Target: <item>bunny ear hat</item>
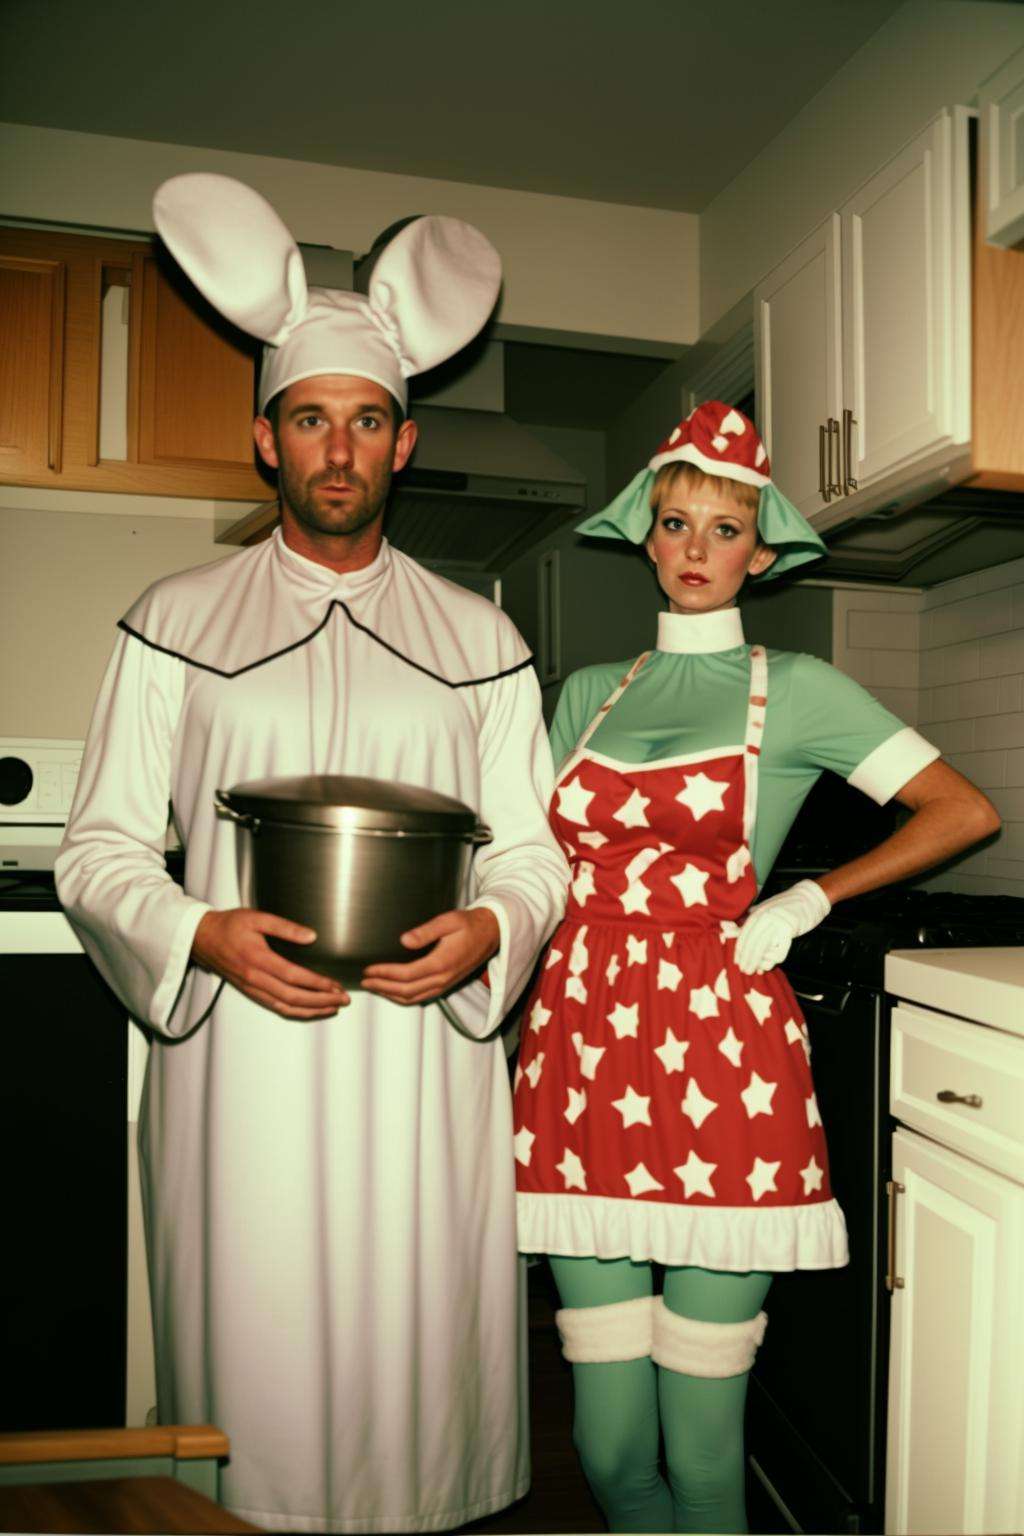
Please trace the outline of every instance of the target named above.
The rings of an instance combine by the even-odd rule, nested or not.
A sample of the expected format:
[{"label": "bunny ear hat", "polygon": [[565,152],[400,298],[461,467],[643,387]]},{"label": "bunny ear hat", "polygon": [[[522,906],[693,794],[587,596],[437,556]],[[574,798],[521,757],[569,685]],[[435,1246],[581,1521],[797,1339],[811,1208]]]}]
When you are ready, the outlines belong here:
[{"label": "bunny ear hat", "polygon": [[776,559],[766,570],[750,578],[753,582],[769,580],[827,553],[827,546],[799,511],[772,483],[767,453],[754,424],[736,408],[719,401],[708,401],[698,406],[672,430],[646,465],[611,503],[576,526],[575,531],[594,537],[623,539],[638,545],[644,542],[652,529],[653,513],[650,497],[658,469],[672,463],[691,463],[708,475],[731,479],[759,488],[757,527],[761,541],[777,549]]},{"label": "bunny ear hat", "polygon": [[346,373],[368,378],[388,390],[405,410],[408,378],[448,359],[476,336],[493,309],[501,283],[500,257],[482,232],[455,218],[428,216],[409,222],[384,249],[374,268],[367,295],[307,286],[301,253],[283,221],[259,193],[232,178],[210,173],[189,173],[165,181],[154,196],[154,221],[163,241],[202,294],[227,320],[266,343],[259,392],[259,409],[288,385],[314,375]]}]

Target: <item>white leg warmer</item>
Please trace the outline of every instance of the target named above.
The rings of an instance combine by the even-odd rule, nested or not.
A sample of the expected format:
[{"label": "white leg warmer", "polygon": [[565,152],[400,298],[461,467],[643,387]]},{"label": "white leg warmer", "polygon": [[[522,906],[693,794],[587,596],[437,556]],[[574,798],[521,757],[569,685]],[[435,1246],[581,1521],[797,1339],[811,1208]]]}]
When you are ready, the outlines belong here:
[{"label": "white leg warmer", "polygon": [[724,1378],[742,1374],[750,1370],[767,1325],[767,1315],[762,1310],[753,1319],[732,1323],[706,1322],[678,1315],[669,1310],[662,1297],[654,1297],[652,1320],[652,1358],[658,1364],[681,1374],[711,1378]]},{"label": "white leg warmer", "polygon": [[582,1308],[564,1308],[556,1311],[555,1319],[562,1343],[562,1351],[566,1359],[574,1363],[611,1362],[643,1358],[650,1355],[652,1342],[652,1313],[653,1297],[645,1296],[621,1302]]}]

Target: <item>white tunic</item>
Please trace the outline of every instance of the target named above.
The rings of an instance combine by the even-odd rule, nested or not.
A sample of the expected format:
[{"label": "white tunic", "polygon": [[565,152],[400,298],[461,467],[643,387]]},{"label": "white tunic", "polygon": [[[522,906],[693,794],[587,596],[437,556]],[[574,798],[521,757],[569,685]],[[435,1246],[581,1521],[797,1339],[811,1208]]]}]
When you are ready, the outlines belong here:
[{"label": "white tunic", "polygon": [[[154,1029],[140,1127],[161,1422],[215,1422],[231,1436],[232,1454],[221,1485],[224,1504],[257,1524],[289,1530],[405,1531],[452,1527],[498,1509],[525,1493],[529,1477],[523,1318],[517,1273],[509,1082],[498,1025],[527,980],[537,953],[561,913],[568,872],[545,819],[552,774],[535,679],[520,635],[495,606],[427,572],[385,544],[371,566],[341,576],[290,551],[277,534],[266,544],[155,584],[127,615],[95,709],[76,799],[56,869],[59,895],[88,952],[134,1016]],[[299,1022],[277,1016],[188,962],[193,933],[206,909],[240,906],[234,826],[215,817],[214,790],[249,779],[309,773],[361,774],[430,786],[467,802],[495,832],[474,860],[472,901],[496,912],[502,940],[488,973],[438,1005],[404,1008],[363,993],[331,1020]],[[184,892],[168,879],[162,855],[169,800],[187,852]]]}]

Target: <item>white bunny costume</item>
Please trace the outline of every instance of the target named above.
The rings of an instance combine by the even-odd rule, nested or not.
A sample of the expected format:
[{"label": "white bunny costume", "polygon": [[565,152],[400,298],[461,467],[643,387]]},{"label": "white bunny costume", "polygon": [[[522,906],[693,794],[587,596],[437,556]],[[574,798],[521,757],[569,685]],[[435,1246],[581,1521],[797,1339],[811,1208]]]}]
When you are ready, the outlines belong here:
[{"label": "white bunny costume", "polygon": [[[385,543],[370,566],[341,575],[292,551],[277,534],[264,544],[156,583],[126,615],[92,720],[79,787],[56,872],[61,899],[88,952],[130,1011],[153,1031],[140,1130],[161,1421],[218,1423],[232,1438],[220,1496],[239,1516],[279,1531],[414,1531],[453,1527],[521,1497],[529,1482],[524,1319],[517,1280],[510,1096],[499,1027],[562,909],[567,871],[545,819],[552,767],[528,653],[516,630],[495,606],[425,571]],[[384,776],[440,789],[474,806],[496,835],[474,862],[472,900],[496,912],[502,939],[485,985],[471,982],[440,1006],[402,1008],[362,992],[334,1019],[301,1024],[268,1011],[189,963],[193,934],[206,909],[240,906],[234,828],[214,815],[214,789],[256,777],[314,772]],[[157,194],[157,224],[191,277],[224,313],[268,342],[260,402],[301,377],[337,371],[374,378],[404,402],[406,377],[459,349],[487,318],[500,280],[497,257],[483,236],[454,220],[421,219],[403,229],[377,262],[368,298],[306,291],[299,253],[274,212],[248,187],[209,175],[176,178]],[[188,852],[184,891],[169,880],[161,853],[169,799]]]}]

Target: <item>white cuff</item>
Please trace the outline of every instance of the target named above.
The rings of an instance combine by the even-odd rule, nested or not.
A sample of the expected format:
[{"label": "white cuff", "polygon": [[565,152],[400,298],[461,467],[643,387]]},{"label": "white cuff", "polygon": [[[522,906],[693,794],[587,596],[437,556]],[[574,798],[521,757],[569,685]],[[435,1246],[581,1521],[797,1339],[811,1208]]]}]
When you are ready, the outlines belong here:
[{"label": "white cuff", "polygon": [[941,756],[941,751],[911,727],[905,727],[889,738],[865,757],[848,776],[848,782],[881,805],[885,804],[919,772]]},{"label": "white cuff", "polygon": [[732,1323],[722,1323],[702,1321],[675,1314],[666,1306],[662,1297],[656,1297],[653,1311],[651,1356],[655,1363],[681,1374],[707,1378],[724,1378],[742,1374],[750,1370],[767,1325],[767,1315],[762,1310],[753,1319]]},{"label": "white cuff", "polygon": [[616,1362],[648,1357],[651,1353],[652,1337],[652,1297],[646,1296],[625,1301],[585,1308],[566,1308],[556,1311],[555,1320],[562,1342],[562,1353],[572,1363]]}]

